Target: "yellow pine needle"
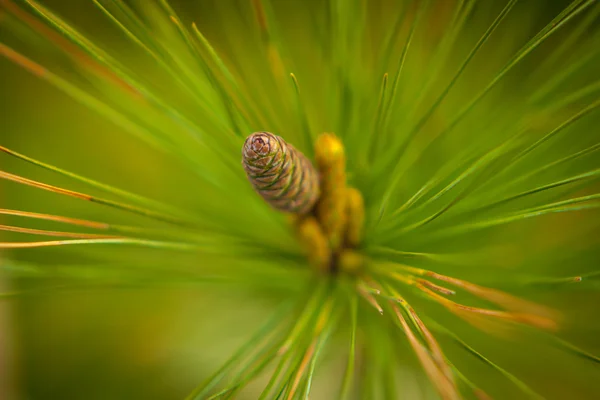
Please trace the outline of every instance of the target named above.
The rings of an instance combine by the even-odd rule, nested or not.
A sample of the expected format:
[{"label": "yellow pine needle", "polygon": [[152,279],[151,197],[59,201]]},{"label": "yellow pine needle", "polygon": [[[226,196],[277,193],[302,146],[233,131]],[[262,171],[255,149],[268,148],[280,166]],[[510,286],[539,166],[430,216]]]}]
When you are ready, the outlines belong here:
[{"label": "yellow pine needle", "polygon": [[383,309],[379,304],[373,295],[362,286],[360,284],[358,285],[357,286],[357,290],[360,295],[372,306],[382,315],[383,315]]},{"label": "yellow pine needle", "polygon": [[[497,296],[488,298],[479,296],[490,301],[499,299],[505,302],[509,298],[511,302],[504,303],[512,307],[508,308],[516,310],[511,312],[505,311],[488,309],[468,306],[454,302],[435,292],[438,292],[446,295],[455,293],[451,290],[421,279],[416,279],[410,275],[404,275],[397,272],[390,272],[382,271],[392,278],[407,285],[415,286],[445,307],[450,311],[458,316],[471,322],[474,322],[472,316],[476,314],[494,317],[500,320],[508,321],[525,324],[548,330],[555,330],[559,327],[556,319],[546,312],[539,314],[535,311],[539,311],[534,303],[523,301],[525,308],[516,308],[514,304],[519,304],[520,300],[497,290],[485,288],[454,278],[448,277],[417,268],[402,266],[402,268],[416,275],[423,275],[443,278],[443,280],[458,284],[462,287],[476,287],[480,292],[475,292],[485,294],[489,291]],[[549,311],[544,308],[543,311]]]},{"label": "yellow pine needle", "polygon": [[435,300],[452,312],[460,317],[465,317],[465,313],[472,313],[484,315],[512,322],[521,323],[537,327],[541,329],[552,330],[556,330],[558,326],[556,322],[549,318],[532,314],[502,311],[468,306],[454,302],[440,295],[417,282],[416,286]]},{"label": "yellow pine needle", "polygon": [[422,279],[418,279],[415,281],[425,286],[442,294],[447,295],[454,295],[457,293],[456,292],[450,289],[441,286],[426,280]]},{"label": "yellow pine needle", "polygon": [[92,221],[85,220],[54,215],[30,212],[15,210],[4,209],[0,209],[0,214],[32,218],[37,219],[59,222],[74,225],[96,229],[105,230],[109,230],[110,226],[109,224]]},{"label": "yellow pine needle", "polygon": [[400,305],[407,313],[417,327],[427,344],[433,356],[434,361],[438,367],[443,373],[448,381],[451,383],[455,390],[458,390],[449,364],[448,364],[439,344],[429,329],[425,325],[414,310],[398,292],[388,285],[385,285],[386,289],[392,299],[394,299],[389,301],[393,308],[397,308],[396,303]]},{"label": "yellow pine needle", "polygon": [[57,187],[39,182],[25,178],[12,174],[0,170],[0,178],[1,178],[15,182],[49,191],[52,192],[69,196],[77,198],[88,201],[92,201],[93,197],[89,195]]},{"label": "yellow pine needle", "polygon": [[87,194],[74,191],[47,184],[2,171],[0,171],[0,179],[4,179],[29,186],[37,188],[51,192],[68,196],[95,203],[106,205],[118,209],[134,213],[177,225],[189,223],[186,221],[181,221],[178,219],[164,214],[123,203],[117,202],[107,199],[92,196]]},{"label": "yellow pine needle", "polygon": [[300,382],[309,365],[315,356],[315,351],[317,343],[319,340],[327,323],[331,321],[333,306],[333,298],[330,296],[328,300],[317,317],[313,334],[313,338],[303,357],[297,370],[289,393],[288,394],[287,399],[292,399],[297,391]]},{"label": "yellow pine needle", "polygon": [[[443,275],[423,269],[402,265],[397,265],[402,269],[416,276],[425,276],[450,283],[465,290],[473,295],[497,305],[518,315],[529,315],[533,318],[539,318],[538,323],[550,329],[555,326],[560,317],[557,312],[541,305],[513,296],[499,290],[485,287],[456,278]],[[412,285],[416,284],[421,287],[436,291],[445,295],[454,294],[454,290],[443,287],[423,279],[413,279],[396,272],[387,272],[387,275],[396,279],[404,283]]]},{"label": "yellow pine needle", "polygon": [[123,244],[138,245],[148,247],[181,250],[195,250],[197,246],[182,243],[168,242],[163,242],[143,239],[119,237],[112,237],[114,238],[90,239],[79,239],[67,240],[49,241],[27,242],[0,242],[0,249],[8,249],[31,248],[48,247],[70,245],[93,244]]},{"label": "yellow pine needle", "polygon": [[[155,229],[126,225],[117,225],[100,222],[67,217],[55,215],[8,209],[0,209],[0,215],[6,215],[62,223],[87,228],[120,233],[129,236],[131,235],[136,236],[166,237],[175,239],[191,239],[188,232],[175,230]],[[52,236],[61,236],[65,237],[75,235],[80,238],[84,238],[78,233],[51,231],[46,232],[52,232],[57,234]],[[123,237],[112,235],[104,234],[100,234],[95,237]],[[33,234],[45,234],[41,231]],[[89,238],[93,238],[89,234],[85,234]],[[25,228],[12,227],[21,230]],[[34,233],[32,232],[22,232],[25,233]]]},{"label": "yellow pine needle", "polygon": [[461,397],[457,390],[440,369],[424,346],[419,341],[413,333],[397,305],[391,305],[408,339],[411,346],[415,352],[427,375],[438,391],[441,397],[445,400],[457,400]]},{"label": "yellow pine needle", "polygon": [[404,303],[406,308],[417,325],[429,347],[432,353],[433,359],[449,381],[454,387],[457,390],[456,384],[450,367],[446,361],[446,359],[439,344],[433,335],[418,316],[413,308]]},{"label": "yellow pine needle", "polygon": [[299,367],[295,374],[291,388],[287,398],[289,400],[293,399],[295,395],[299,385],[300,381],[310,362],[315,354],[315,349],[317,341],[316,337],[311,343],[304,355],[301,362]]},{"label": "yellow pine needle", "polygon": [[66,232],[60,231],[55,231],[35,229],[14,226],[4,225],[0,225],[0,230],[4,231],[20,233],[35,235],[48,236],[63,237],[81,239],[98,239],[121,238],[118,236],[107,235],[84,233]]},{"label": "yellow pine needle", "polygon": [[517,312],[526,312],[555,319],[559,317],[556,312],[540,305],[529,301],[524,300],[495,289],[488,288],[458,279],[431,272],[427,272],[424,274],[433,278],[447,282],[464,289],[474,295],[509,310]]}]

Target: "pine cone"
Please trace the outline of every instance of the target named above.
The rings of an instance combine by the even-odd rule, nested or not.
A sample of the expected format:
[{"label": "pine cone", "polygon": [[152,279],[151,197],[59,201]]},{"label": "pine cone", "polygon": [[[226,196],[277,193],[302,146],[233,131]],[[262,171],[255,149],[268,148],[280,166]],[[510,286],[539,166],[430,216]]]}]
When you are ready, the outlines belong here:
[{"label": "pine cone", "polygon": [[281,211],[299,214],[306,214],[312,210],[320,194],[318,173],[308,159],[298,150],[278,136],[268,132],[257,132],[250,135],[245,141],[242,152],[242,164],[253,187],[271,206]]}]

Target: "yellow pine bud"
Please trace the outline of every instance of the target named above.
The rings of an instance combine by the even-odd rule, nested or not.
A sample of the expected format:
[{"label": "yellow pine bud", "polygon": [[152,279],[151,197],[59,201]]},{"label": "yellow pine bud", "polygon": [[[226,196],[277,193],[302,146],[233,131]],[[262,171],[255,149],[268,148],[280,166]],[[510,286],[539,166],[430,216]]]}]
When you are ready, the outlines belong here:
[{"label": "yellow pine bud", "polygon": [[331,133],[323,133],[317,140],[315,148],[315,156],[321,179],[321,196],[316,209],[318,219],[333,250],[337,251],[342,244],[344,237],[343,233],[346,219],[346,187],[345,154],[343,145],[340,139]]},{"label": "yellow pine bud", "polygon": [[350,249],[345,249],[339,254],[338,264],[338,268],[341,272],[349,274],[355,274],[359,272],[363,269],[365,263],[365,259],[363,255],[354,250]]},{"label": "yellow pine bud", "polygon": [[328,242],[316,218],[312,216],[307,216],[307,217],[297,219],[297,231],[301,242],[306,252],[307,252],[310,263],[321,272],[325,272],[329,271],[332,257],[331,250]]},{"label": "yellow pine bud", "polygon": [[347,188],[346,193],[347,226],[346,227],[346,242],[348,246],[355,247],[359,245],[362,239],[365,216],[364,205],[364,200],[362,194],[356,188]]}]

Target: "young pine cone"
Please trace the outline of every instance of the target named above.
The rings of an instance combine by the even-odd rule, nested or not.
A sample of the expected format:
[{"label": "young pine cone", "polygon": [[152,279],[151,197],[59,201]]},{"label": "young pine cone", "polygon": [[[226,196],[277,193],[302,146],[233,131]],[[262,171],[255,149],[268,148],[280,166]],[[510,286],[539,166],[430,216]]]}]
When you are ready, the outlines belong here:
[{"label": "young pine cone", "polygon": [[245,141],[242,152],[242,164],[253,187],[271,206],[281,211],[299,214],[306,214],[312,210],[320,194],[318,173],[308,159],[299,151],[278,136],[268,132],[257,132],[250,135]]}]

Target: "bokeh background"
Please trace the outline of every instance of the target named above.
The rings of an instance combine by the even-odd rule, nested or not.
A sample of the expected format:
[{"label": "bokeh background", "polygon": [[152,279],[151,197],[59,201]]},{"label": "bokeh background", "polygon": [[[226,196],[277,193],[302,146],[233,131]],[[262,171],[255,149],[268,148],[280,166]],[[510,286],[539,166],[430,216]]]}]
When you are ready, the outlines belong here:
[{"label": "bokeh background", "polygon": [[[247,290],[182,282],[160,285],[160,273],[136,284],[122,285],[128,272],[120,270],[100,272],[80,267],[84,262],[109,260],[110,246],[38,249],[0,253],[0,288],[0,399],[182,399],[224,360],[268,314],[272,302]],[[193,211],[196,197],[206,195],[197,189],[196,177],[180,164],[123,133],[119,128],[3,58],[0,62],[0,144],[61,168]],[[474,337],[500,365],[509,365],[517,376],[525,376],[537,386],[551,387],[557,398],[598,398],[599,367],[562,351],[516,343],[509,348],[490,339]],[[254,37],[243,35],[244,26],[253,16],[244,14],[250,9],[241,1],[200,0],[196,1],[172,0],[172,4],[189,21],[194,21],[226,58]],[[0,207],[122,223],[145,223],[136,217],[9,182],[0,181]],[[44,0],[44,4],[75,25],[126,64],[153,69],[109,21],[87,0]],[[533,295],[570,310],[577,327],[565,334],[592,353],[600,354],[599,296],[591,290],[564,295],[560,292]],[[599,219],[597,212],[566,219],[551,217],[533,230],[504,232],[508,235],[539,234],[539,250],[553,249],[558,233],[578,228],[578,218]],[[29,178],[86,192],[88,188],[0,153],[0,168]],[[304,14],[320,3],[277,0],[272,2],[290,38],[303,35]],[[575,270],[583,272],[598,270],[599,230],[591,230],[585,252],[572,243],[574,264],[586,266]],[[527,6],[537,9],[535,14],[524,13],[523,22],[539,27],[554,17],[569,1],[533,1]],[[179,261],[149,250],[132,249],[120,252],[122,259],[134,260],[149,271],[157,262],[170,262],[177,271]],[[27,47],[30,33],[20,26],[10,26],[0,4],[0,42]],[[433,395],[424,386],[423,377],[406,369],[404,385],[416,397]],[[393,15],[398,7],[393,1],[374,2],[374,15]],[[528,80],[543,52],[532,57],[513,80]],[[28,262],[62,266],[49,272],[56,277],[49,279],[38,270],[26,271]],[[330,389],[326,379],[318,379],[315,390],[326,400]],[[598,141],[598,129],[592,126],[579,143]],[[239,42],[220,35],[224,25],[236,32]],[[61,68],[61,60],[48,53],[37,55]],[[496,38],[499,44],[519,40],[517,27],[515,35]],[[1,241],[19,240],[22,236],[0,232]],[[475,360],[464,360],[470,373],[478,375]],[[497,258],[519,258],[519,254],[508,254],[499,249]],[[341,368],[331,359],[329,373],[338,374]],[[591,66],[589,73],[582,73],[582,83],[596,73]],[[431,34],[436,35],[436,18],[430,17]],[[466,29],[480,32],[477,20]],[[7,224],[17,220],[0,217]],[[298,50],[310,55],[310,47]],[[494,380],[482,372],[481,379]],[[440,6],[440,16],[449,11]],[[542,123],[553,116],[541,116]],[[20,273],[11,274],[13,265]],[[499,10],[505,1],[497,1]],[[475,75],[473,85],[480,85]]]}]

